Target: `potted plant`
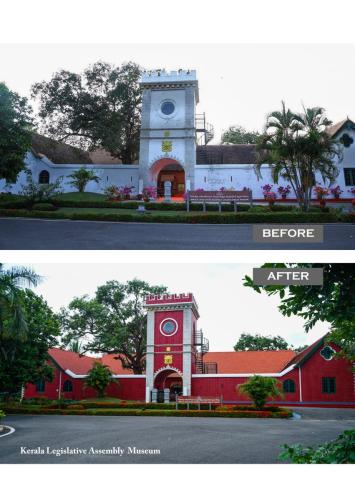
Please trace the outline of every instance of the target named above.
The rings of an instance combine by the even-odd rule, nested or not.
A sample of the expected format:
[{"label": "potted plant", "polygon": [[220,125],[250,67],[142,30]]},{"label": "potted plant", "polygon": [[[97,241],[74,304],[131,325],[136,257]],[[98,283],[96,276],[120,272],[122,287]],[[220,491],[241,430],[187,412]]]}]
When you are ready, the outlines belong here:
[{"label": "potted plant", "polygon": [[334,196],[335,199],[339,199],[341,194],[343,191],[341,189],[339,185],[336,186],[330,189],[330,193]]},{"label": "potted plant", "polygon": [[157,190],[155,187],[151,186],[148,186],[143,189],[143,200],[146,202],[148,202],[152,200],[154,201],[157,197]]},{"label": "potted plant", "polygon": [[266,201],[269,203],[269,208],[272,209],[275,203],[277,196],[275,192],[271,191],[269,191],[265,196]]},{"label": "potted plant", "polygon": [[130,186],[126,185],[122,187],[120,187],[120,192],[124,199],[129,200],[133,191],[134,187],[135,186]]},{"label": "potted plant", "polygon": [[104,193],[106,197],[109,201],[118,201],[121,199],[121,195],[120,191],[118,187],[114,185],[110,185],[112,186],[108,186],[105,190]]},{"label": "potted plant", "polygon": [[263,194],[265,199],[267,199],[267,197],[268,193],[270,193],[272,189],[273,185],[267,184],[263,186],[262,185]]},{"label": "potted plant", "polygon": [[291,189],[291,188],[288,184],[286,187],[280,186],[279,186],[277,191],[281,196],[282,199],[286,199],[288,194],[290,193]]},{"label": "potted plant", "polygon": [[316,195],[318,200],[319,200],[321,208],[324,208],[326,204],[326,202],[325,198],[328,194],[329,193],[329,189],[319,185],[314,188],[314,192]]}]

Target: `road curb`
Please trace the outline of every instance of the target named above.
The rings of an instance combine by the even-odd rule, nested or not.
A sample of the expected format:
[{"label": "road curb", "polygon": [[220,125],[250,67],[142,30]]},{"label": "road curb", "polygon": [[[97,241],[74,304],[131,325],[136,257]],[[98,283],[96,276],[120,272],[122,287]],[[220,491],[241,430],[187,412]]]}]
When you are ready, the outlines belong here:
[{"label": "road curb", "polygon": [[8,429],[8,432],[4,433],[6,434],[1,434],[0,437],[1,438],[9,435],[15,432],[15,428],[14,428],[10,426],[4,425],[4,429]]}]

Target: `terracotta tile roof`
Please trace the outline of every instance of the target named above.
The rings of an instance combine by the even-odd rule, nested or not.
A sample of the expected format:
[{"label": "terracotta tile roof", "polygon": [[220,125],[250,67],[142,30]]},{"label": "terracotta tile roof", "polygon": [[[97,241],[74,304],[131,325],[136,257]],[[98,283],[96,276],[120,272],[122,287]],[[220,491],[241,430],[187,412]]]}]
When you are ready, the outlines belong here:
[{"label": "terracotta tile roof", "polygon": [[109,152],[105,150],[100,148],[90,152],[89,153],[90,158],[93,164],[120,164],[123,162],[117,158],[114,158]]},{"label": "terracotta tile roof", "polygon": [[48,351],[49,356],[64,370],[70,369],[74,373],[78,375],[84,375],[91,369],[94,362],[100,359],[92,357],[86,355],[82,356],[78,354],[71,351],[68,351],[57,348],[53,348]]},{"label": "terracotta tile roof", "polygon": [[295,352],[290,350],[281,350],[279,351],[254,351],[232,352],[209,352],[204,357],[204,362],[217,362],[218,366],[218,373],[227,373],[231,374],[246,373],[280,373],[285,367],[295,356]]},{"label": "terracotta tile roof", "polygon": [[235,145],[217,145],[197,146],[196,151],[196,164],[204,164],[202,165],[211,164],[255,164],[256,160],[255,154],[256,152],[256,146],[251,144],[239,144]]},{"label": "terracotta tile roof", "polygon": [[32,133],[32,151],[34,155],[40,158],[44,155],[51,161],[56,164],[92,164],[92,161],[88,152],[61,142],[52,139],[36,133]]},{"label": "terracotta tile roof", "polygon": [[109,367],[114,374],[132,374],[131,370],[124,369],[122,366],[121,361],[115,359],[116,355],[112,354],[105,355],[97,358],[85,355],[80,356],[79,354],[69,351],[57,348],[51,348],[48,352],[51,358],[64,370],[70,370],[77,375],[86,375],[91,368],[94,362],[100,362]]},{"label": "terracotta tile roof", "polygon": [[351,119],[347,117],[347,118],[339,122],[332,125],[326,129],[329,135],[332,136],[336,135],[339,131],[340,132],[345,125],[349,125],[350,128],[355,129],[355,124]]},{"label": "terracotta tile roof", "polygon": [[126,369],[122,367],[122,364],[120,360],[116,359],[114,359],[118,356],[114,354],[109,354],[102,356],[101,361],[104,365],[108,366],[114,374],[127,374],[125,375],[133,374],[132,370]]}]

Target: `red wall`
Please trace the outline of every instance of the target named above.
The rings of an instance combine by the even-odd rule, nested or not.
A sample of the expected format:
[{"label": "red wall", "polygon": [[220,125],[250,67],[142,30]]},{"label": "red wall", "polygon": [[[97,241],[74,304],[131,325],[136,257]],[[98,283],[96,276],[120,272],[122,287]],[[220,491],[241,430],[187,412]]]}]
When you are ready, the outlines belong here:
[{"label": "red wall", "polygon": [[[118,379],[118,383],[111,383],[108,387],[106,393],[107,396],[115,397],[128,400],[145,400],[145,378],[124,378]],[[67,399],[79,400],[81,399],[97,397],[97,393],[93,389],[85,387],[85,379],[73,379],[62,371],[62,378],[61,382],[62,388],[61,397]],[[35,384],[26,384],[24,398],[41,397],[45,397],[49,399],[58,399],[59,395],[59,376],[60,370],[56,367],[53,382],[45,382],[45,392],[37,392]],[[63,392],[63,389],[65,380],[72,380],[73,390],[72,392]]]}]

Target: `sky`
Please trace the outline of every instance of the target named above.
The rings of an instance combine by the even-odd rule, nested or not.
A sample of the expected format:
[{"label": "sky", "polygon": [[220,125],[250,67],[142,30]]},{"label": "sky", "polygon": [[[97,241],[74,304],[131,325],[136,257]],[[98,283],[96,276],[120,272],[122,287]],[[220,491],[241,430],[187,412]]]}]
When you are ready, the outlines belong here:
[{"label": "sky", "polygon": [[249,288],[243,286],[243,277],[247,274],[252,275],[252,268],[259,266],[263,263],[249,264],[129,264],[46,264],[27,264],[43,277],[43,282],[34,290],[37,294],[42,295],[51,307],[57,312],[63,306],[67,306],[73,297],[87,295],[92,297],[97,287],[109,280],[116,280],[123,282],[135,278],[144,280],[153,285],[166,285],[171,293],[193,292],[199,308],[200,316],[198,324],[210,342],[210,351],[231,351],[242,333],[257,333],[265,335],[279,335],[295,346],[310,344],[328,331],[328,323],[318,323],[309,334],[303,331],[303,320],[294,316],[289,318],[282,316],[277,307],[280,302],[276,296],[269,297],[265,294],[259,294]]},{"label": "sky", "polygon": [[197,112],[206,112],[207,120],[215,126],[215,143],[219,142],[222,131],[235,123],[250,129],[262,131],[266,116],[269,112],[280,108],[281,99],[294,110],[301,110],[303,104],[309,107],[321,106],[326,109],[328,118],[336,122],[349,116],[355,119],[354,103],[351,97],[351,89],[355,87],[354,45],[329,44],[115,44],[2,44],[0,48],[0,81],[4,81],[12,90],[29,97],[31,85],[36,82],[49,79],[53,73],[61,69],[79,72],[92,63],[102,60],[118,65],[131,59],[147,69],[196,69],[199,81],[200,101]]}]

